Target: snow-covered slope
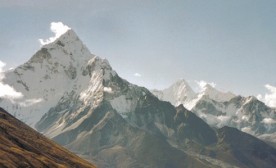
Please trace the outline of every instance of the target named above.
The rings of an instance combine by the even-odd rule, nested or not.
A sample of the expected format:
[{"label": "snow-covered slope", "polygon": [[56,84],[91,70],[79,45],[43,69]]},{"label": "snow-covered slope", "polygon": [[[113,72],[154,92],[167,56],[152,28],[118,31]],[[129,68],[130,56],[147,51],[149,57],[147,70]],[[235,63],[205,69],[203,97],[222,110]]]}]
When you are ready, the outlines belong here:
[{"label": "snow-covered slope", "polygon": [[[175,149],[166,141],[169,137],[174,144],[179,141],[183,143],[190,141],[205,145],[216,142],[216,133],[203,121],[190,112],[183,110],[179,112],[170,104],[165,102],[161,102],[145,88],[134,85],[119,77],[106,60],[94,56],[88,53],[87,57],[80,54],[69,54],[74,46],[68,46],[59,39],[43,47],[38,53],[43,52],[50,53],[45,56],[41,56],[42,60],[33,68],[21,72],[25,83],[26,87],[17,87],[7,80],[4,80],[25,95],[45,95],[39,103],[28,106],[30,109],[42,104],[45,111],[38,111],[37,118],[44,116],[35,124],[37,130],[77,153],[90,160],[93,160],[103,167],[109,166],[118,167],[143,167],[147,166],[154,167],[163,167],[167,164],[177,167],[181,167],[190,162],[194,162],[202,166],[198,161],[188,157],[185,153]],[[153,152],[148,154],[144,154],[144,150],[153,143],[156,145],[152,147]],[[26,118],[30,115],[27,113],[22,115],[22,119],[30,119],[28,121],[36,122],[36,118]],[[69,38],[68,44],[79,42],[78,38]],[[68,32],[60,37],[68,39],[70,35]],[[35,73],[39,82],[30,79]],[[61,69],[55,68],[53,74],[51,70],[57,63]],[[187,124],[190,118],[195,122]],[[182,132],[188,128],[192,131],[189,132]],[[53,91],[49,94],[46,94],[45,90]],[[35,61],[30,61],[26,65],[31,64]],[[36,59],[37,53],[31,60]],[[82,50],[83,46],[77,49]],[[45,75],[49,75],[43,80]],[[194,129],[190,125],[195,125]],[[161,152],[163,156],[160,157]]]},{"label": "snow-covered slope", "polygon": [[[173,106],[169,105],[171,113],[165,118],[165,114],[161,115],[155,114],[156,121],[143,115],[142,117],[134,114],[138,107],[142,108],[147,107],[142,102],[147,102],[149,98],[157,100],[147,89],[133,85],[122,79],[112,69],[107,60],[92,55],[79,39],[72,29],[70,29],[55,41],[44,46],[26,63],[11,71],[5,72],[5,78],[3,82],[13,87],[16,91],[21,92],[24,96],[20,99],[2,99],[0,105],[11,112],[17,117],[33,127],[35,124],[38,130],[86,158],[91,160],[103,167],[109,166],[118,167],[144,167],[148,166],[153,167],[163,167],[167,164],[177,167],[182,167],[189,162],[198,164],[202,166],[200,162],[188,157],[185,153],[173,148],[166,140],[166,138],[161,138],[156,135],[178,138],[174,132],[182,132],[177,130],[176,127],[162,121],[166,120],[172,122],[176,112]],[[197,137],[206,137],[206,133],[210,132],[208,136],[213,135],[209,139],[214,141],[215,137],[215,133],[203,121],[199,119],[199,124],[209,131],[199,132]],[[144,152],[152,142],[156,145],[151,148],[153,152],[145,155]],[[181,139],[192,139],[204,143],[202,138],[185,137],[182,134]],[[152,129],[148,132],[143,129],[145,127]],[[203,140],[210,143],[207,137]],[[163,156],[159,158],[161,152]],[[149,126],[154,123],[153,127]]]},{"label": "snow-covered slope", "polygon": [[[218,154],[223,156],[219,161],[216,157],[216,149],[218,142],[224,142],[223,138],[219,138],[217,132],[196,115],[182,106],[175,107],[169,102],[161,101],[145,88],[134,85],[119,77],[117,73],[112,69],[107,60],[92,55],[71,29],[55,41],[44,46],[25,64],[12,71],[6,72],[4,82],[12,86],[25,96],[20,99],[2,99],[0,105],[14,113],[24,121],[35,126],[37,130],[85,158],[96,163],[98,167],[177,167],[222,167],[218,165],[242,165],[242,161],[237,160],[233,163],[227,159],[235,156],[219,149]],[[179,93],[177,102],[194,100],[198,98],[184,80],[172,88],[175,92],[188,93],[183,96]],[[245,161],[251,163],[254,158],[260,159],[259,163],[266,163],[266,159],[259,156],[251,157]],[[273,149],[265,154],[274,158]],[[273,160],[267,163],[267,167],[273,164]],[[231,138],[227,143],[231,143],[236,140]],[[235,150],[230,145],[229,150]],[[19,114],[19,109],[24,112]],[[242,137],[245,133],[240,133]],[[202,98],[207,96],[203,94]],[[205,148],[207,153],[204,154]],[[229,135],[231,132],[224,135]]]},{"label": "snow-covered slope", "polygon": [[[152,91],[152,93],[162,100],[168,101],[175,105],[182,103],[188,109],[192,111],[205,121],[210,125],[214,127],[220,128],[224,126],[228,126],[237,128],[243,131],[264,139],[271,140],[271,137],[275,137],[276,127],[276,110],[267,106],[252,96],[248,97],[235,96],[232,92],[221,92],[216,89],[207,83],[203,88],[201,92],[197,93],[194,99],[187,101],[178,102],[176,101],[182,94],[186,97],[187,93],[178,92],[178,90],[174,90],[170,88],[166,89],[163,91]],[[174,95],[172,96],[163,96],[165,95]],[[171,86],[175,86],[179,82]],[[184,85],[188,85],[187,83]]]},{"label": "snow-covered slope", "polygon": [[170,102],[171,103],[176,106],[183,104],[185,108],[189,109],[190,110],[195,106],[198,101],[204,97],[207,97],[213,100],[220,102],[228,101],[235,96],[233,93],[229,92],[223,92],[219,91],[210,85],[208,84],[204,85],[202,90],[198,93],[195,93],[191,87],[189,85],[184,79],[178,81],[173,84],[168,88],[163,90],[152,90],[151,92],[161,100]]},{"label": "snow-covered slope", "polygon": [[152,93],[160,99],[162,100],[171,102],[173,105],[177,106],[181,104],[185,104],[183,105],[189,104],[192,100],[196,98],[196,94],[189,85],[183,78],[182,80],[180,80],[175,83],[168,88],[161,91],[162,90],[153,90]]},{"label": "snow-covered slope", "polygon": [[206,96],[213,100],[214,100],[218,102],[223,102],[228,101],[235,97],[235,95],[233,93],[229,92],[223,92],[219,91],[209,84],[207,84],[203,87],[203,91],[198,94],[198,97],[202,98],[200,97]]},{"label": "snow-covered slope", "polygon": [[252,96],[246,97],[237,96],[229,101],[223,102],[219,102],[206,98],[200,100],[192,110],[194,112],[212,126],[221,127],[225,126],[229,126],[237,128],[243,131],[256,136],[261,137],[268,137],[268,135],[274,136],[273,135],[276,131],[276,110],[271,108],[267,106],[262,102]]},{"label": "snow-covered slope", "polygon": [[[90,81],[90,78],[88,74],[87,66],[91,65],[98,59],[93,55],[89,51],[79,39],[73,30],[68,30],[68,31],[52,43],[43,46],[29,61],[13,70],[8,71],[4,73],[5,77],[2,82],[10,85],[17,91],[22,93],[23,97],[20,99],[2,99],[0,102],[0,106],[12,112],[15,116],[28,124],[33,126],[40,118],[64,96],[72,94],[72,87],[74,92],[78,93],[85,92]],[[100,66],[97,71],[102,71]],[[82,93],[84,99],[86,93]]]}]

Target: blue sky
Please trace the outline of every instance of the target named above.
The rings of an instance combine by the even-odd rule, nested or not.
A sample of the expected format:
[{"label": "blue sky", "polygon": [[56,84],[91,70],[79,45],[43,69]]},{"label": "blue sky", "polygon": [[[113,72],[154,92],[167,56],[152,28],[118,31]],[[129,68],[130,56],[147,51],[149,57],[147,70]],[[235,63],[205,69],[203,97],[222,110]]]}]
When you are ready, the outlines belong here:
[{"label": "blue sky", "polygon": [[151,88],[165,88],[178,79],[183,78],[190,82],[202,80],[216,83],[216,87],[223,90],[245,95],[254,95],[263,94],[267,91],[264,85],[269,84],[276,87],[276,0],[170,0],[83,0],[78,1],[70,0],[49,1],[27,0],[0,0],[0,60],[7,63],[7,67],[14,67],[28,60],[40,46],[38,39],[43,38],[45,39],[53,35],[49,28],[52,21],[60,21],[69,26],[76,32],[92,53],[108,59],[113,68],[124,78],[134,83]]}]

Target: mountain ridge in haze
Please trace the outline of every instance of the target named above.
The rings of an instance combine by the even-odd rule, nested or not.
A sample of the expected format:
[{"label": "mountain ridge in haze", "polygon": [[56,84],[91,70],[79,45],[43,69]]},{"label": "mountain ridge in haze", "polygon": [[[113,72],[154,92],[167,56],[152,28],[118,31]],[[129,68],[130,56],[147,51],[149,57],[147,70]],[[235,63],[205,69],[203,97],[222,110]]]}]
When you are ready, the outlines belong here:
[{"label": "mountain ridge in haze", "polygon": [[[244,97],[235,95],[230,92],[220,92],[210,85],[206,84],[203,89],[203,91],[197,94],[196,98],[190,97],[190,101],[182,101],[175,103],[179,96],[183,96],[181,94],[175,97],[162,97],[158,96],[164,91],[159,91],[156,95],[156,91],[152,91],[153,95],[154,94],[162,100],[168,101],[175,105],[182,104],[196,114],[210,125],[219,128],[226,126],[234,127],[258,137],[268,141],[275,142],[274,138],[276,134],[276,110],[269,107],[255,97],[254,96]],[[175,90],[171,89],[168,89],[163,92],[168,92],[173,95],[174,95]],[[169,88],[175,87],[180,82],[178,81]],[[184,84],[188,86],[188,83]],[[184,92],[184,97],[186,94]]]}]

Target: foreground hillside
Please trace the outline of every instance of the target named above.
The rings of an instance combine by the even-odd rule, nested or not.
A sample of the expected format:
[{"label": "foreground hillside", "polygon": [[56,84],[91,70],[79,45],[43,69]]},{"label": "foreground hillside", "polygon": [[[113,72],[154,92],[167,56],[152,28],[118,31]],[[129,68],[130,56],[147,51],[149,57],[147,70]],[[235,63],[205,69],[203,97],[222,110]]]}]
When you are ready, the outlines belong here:
[{"label": "foreground hillside", "polygon": [[0,109],[0,167],[6,167],[10,168],[21,167],[36,167],[34,168],[43,167],[50,167],[52,168],[59,167],[66,168],[64,167],[87,168],[94,168],[94,166],[75,155],[71,153],[67,150],[48,139],[35,131],[20,121],[16,119],[1,108]]}]

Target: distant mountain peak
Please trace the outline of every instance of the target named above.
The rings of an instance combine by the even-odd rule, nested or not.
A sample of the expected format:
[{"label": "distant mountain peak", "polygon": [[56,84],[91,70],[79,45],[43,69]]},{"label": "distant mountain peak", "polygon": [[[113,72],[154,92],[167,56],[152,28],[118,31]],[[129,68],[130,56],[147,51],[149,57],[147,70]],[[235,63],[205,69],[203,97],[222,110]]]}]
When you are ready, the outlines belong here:
[{"label": "distant mountain peak", "polygon": [[211,99],[219,102],[223,102],[228,101],[235,97],[236,95],[230,92],[223,92],[218,90],[214,87],[209,84],[206,84],[203,88],[203,90],[200,94],[199,92],[199,96],[207,96]]},{"label": "distant mountain peak", "polygon": [[182,79],[177,80],[176,82],[171,85],[171,87],[174,86],[183,86],[190,87],[188,83],[185,79],[182,78]]},{"label": "distant mountain peak", "polygon": [[78,36],[73,29],[69,29],[61,35],[54,41],[51,43],[57,43],[59,41],[67,43],[70,42],[78,41],[80,40]]},{"label": "distant mountain peak", "polygon": [[193,99],[196,98],[196,94],[185,79],[181,79],[177,81],[168,88],[161,91],[155,90],[153,92],[159,99],[163,100],[168,101],[175,105],[185,104],[185,102],[189,102]]},{"label": "distant mountain peak", "polygon": [[250,96],[246,98],[248,101],[260,101],[254,96]]},{"label": "distant mountain peak", "polygon": [[180,79],[173,84],[174,85],[189,85],[187,81],[186,80],[182,78],[183,79]]},{"label": "distant mountain peak", "polygon": [[236,95],[230,92],[222,92],[216,89],[212,84],[206,83],[203,85],[201,85],[202,90],[200,92],[196,93],[195,93],[186,80],[182,79],[181,79],[173,83],[169,88],[162,90],[152,90],[152,93],[160,99],[162,100],[171,102],[173,105],[177,106],[181,104],[183,104],[185,108],[189,109],[190,111],[196,104],[196,103],[202,99],[209,99],[214,100],[219,102],[223,102],[228,101],[236,96]]},{"label": "distant mountain peak", "polygon": [[211,91],[213,90],[217,91],[213,85],[212,87],[212,85],[207,83],[203,88],[204,91],[209,91],[210,90]]}]

